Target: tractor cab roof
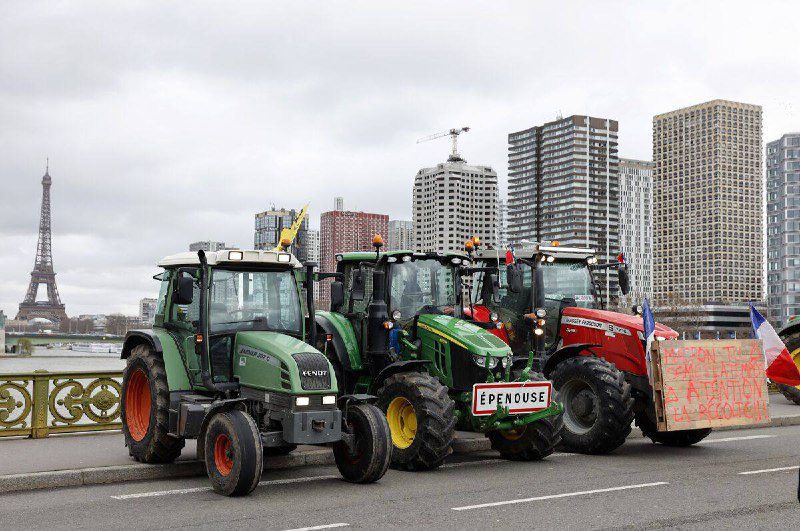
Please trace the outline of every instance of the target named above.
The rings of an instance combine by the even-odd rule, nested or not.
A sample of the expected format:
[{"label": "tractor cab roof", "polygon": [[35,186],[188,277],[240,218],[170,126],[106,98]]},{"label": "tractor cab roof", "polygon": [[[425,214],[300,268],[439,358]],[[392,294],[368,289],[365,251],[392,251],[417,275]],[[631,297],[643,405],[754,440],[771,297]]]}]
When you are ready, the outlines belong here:
[{"label": "tractor cab roof", "polygon": [[351,263],[352,262],[376,262],[379,260],[383,260],[391,262],[402,260],[403,256],[408,256],[414,259],[434,259],[443,261],[455,258],[461,259],[459,263],[466,262],[467,257],[464,253],[450,252],[441,253],[433,252],[422,253],[409,250],[396,250],[377,253],[377,260],[375,251],[357,251],[337,254],[336,257],[337,262]]},{"label": "tractor cab roof", "polygon": [[[268,250],[242,250],[235,249],[205,252],[207,262],[210,266],[221,265],[274,265],[288,268],[299,268],[303,266],[291,253]],[[165,257],[159,261],[158,266],[166,268],[185,266],[195,266],[200,264],[198,254],[194,252],[184,252]]]},{"label": "tractor cab roof", "polygon": [[[515,247],[515,254],[517,258],[534,258],[540,254],[552,255],[557,258],[568,259],[585,259],[589,257],[595,256],[595,251],[589,248],[573,247],[569,247],[557,245],[546,245],[538,243],[535,244]],[[506,250],[493,249],[495,250],[482,250],[477,252],[475,256],[477,260],[489,261],[505,260]]]}]

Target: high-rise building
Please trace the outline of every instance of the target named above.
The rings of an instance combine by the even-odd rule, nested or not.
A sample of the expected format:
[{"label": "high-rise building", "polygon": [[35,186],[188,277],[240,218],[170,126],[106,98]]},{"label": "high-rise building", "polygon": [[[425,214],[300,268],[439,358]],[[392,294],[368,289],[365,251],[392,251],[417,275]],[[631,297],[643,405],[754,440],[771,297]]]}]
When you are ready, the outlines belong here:
[{"label": "high-rise building", "polygon": [[800,132],[785,134],[779,139],[768,143],[766,149],[767,199],[767,296],[771,323],[778,328],[786,324],[789,317],[800,314]]},{"label": "high-rise building", "polygon": [[508,230],[508,203],[506,199],[498,199],[498,229],[497,244],[500,249],[505,249],[509,247]]},{"label": "high-rise building", "polygon": [[199,241],[190,244],[188,249],[192,252],[196,252],[202,250],[206,252],[213,252],[230,248],[224,242],[212,241]]},{"label": "high-rise building", "polygon": [[496,172],[489,166],[468,165],[459,155],[453,155],[445,162],[433,167],[420,169],[415,178],[413,198],[414,251],[463,251],[465,240],[477,235],[485,246],[496,246],[498,222],[498,181]]},{"label": "high-rise building", "polygon": [[[523,240],[545,242],[557,240],[563,245],[587,247],[595,250],[601,259],[612,260],[619,253],[619,196],[618,122],[611,119],[574,115],[527,129],[509,134],[508,238],[512,244],[519,244]],[[598,279],[613,300],[617,294],[616,270],[608,269],[597,275]]]},{"label": "high-rise building", "polygon": [[665,306],[677,304],[698,312],[703,323],[698,332],[702,335],[731,335],[747,331],[750,327],[746,301],[763,302],[763,273],[764,265],[763,242],[762,111],[761,106],[714,99],[708,102],[657,115],[653,119],[653,153],[655,166],[653,180],[653,287],[655,304]]},{"label": "high-rise building", "polygon": [[343,197],[338,196],[334,198],[334,210],[340,211],[344,210],[343,206],[344,202]]},{"label": "high-rise building", "polygon": [[[282,229],[291,227],[299,212],[294,209],[287,209],[283,208],[277,209],[273,206],[270,210],[263,211],[255,214],[255,222],[254,245],[255,249],[274,249],[279,243]],[[306,238],[308,230],[308,216],[303,221],[290,249],[293,254],[303,263],[308,259]]]},{"label": "high-rise building", "polygon": [[139,321],[144,322],[148,322],[152,324],[156,315],[158,300],[153,298],[142,298],[139,303]]},{"label": "high-rise building", "polygon": [[[309,229],[307,233],[307,242],[306,246],[307,252],[307,260],[316,263],[320,266],[320,232],[316,229]],[[314,300],[319,301],[319,282],[313,282]]]},{"label": "high-rise building", "polygon": [[623,297],[625,304],[641,304],[645,297],[652,298],[652,265],[653,261],[652,250],[652,181],[654,164],[650,161],[633,160],[620,158],[619,176],[620,247],[629,268],[631,291],[627,297]]},{"label": "high-rise building", "polygon": [[[372,241],[375,234],[386,235],[388,230],[388,215],[340,210],[333,210],[321,214],[320,229],[320,271],[331,272],[336,270],[336,255],[343,252],[373,250]],[[329,282],[324,282],[319,291],[320,308],[327,309],[330,303]]]},{"label": "high-rise building", "polygon": [[414,226],[412,221],[404,220],[390,220],[388,223],[388,229],[387,250],[415,250],[414,245]]}]

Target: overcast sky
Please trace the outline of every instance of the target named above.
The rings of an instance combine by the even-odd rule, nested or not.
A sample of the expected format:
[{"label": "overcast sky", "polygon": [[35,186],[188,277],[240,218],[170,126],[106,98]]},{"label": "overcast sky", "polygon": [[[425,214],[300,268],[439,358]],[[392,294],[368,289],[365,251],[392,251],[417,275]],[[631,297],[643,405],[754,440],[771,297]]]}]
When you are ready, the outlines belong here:
[{"label": "overcast sky", "polygon": [[139,298],[156,294],[155,262],[163,255],[185,250],[192,240],[215,239],[245,247],[253,246],[253,214],[274,204],[295,207],[311,202],[313,227],[319,224],[319,213],[332,208],[335,194],[345,197],[345,207],[389,214],[391,218],[410,219],[412,178],[420,167],[443,161],[449,149],[449,138],[416,145],[415,139],[464,124],[473,128],[459,139],[460,152],[470,162],[494,166],[505,188],[507,134],[554,119],[559,114],[588,114],[620,121],[620,156],[650,159],[652,115],[718,97],[763,105],[765,141],[800,128],[800,60],[797,37],[800,4],[753,2],[351,2],[33,2],[0,2],[0,308],[13,318],[26,290],[35,256],[42,177],[46,157],[51,158],[54,261],[60,293],[69,314],[123,312],[135,315]]}]

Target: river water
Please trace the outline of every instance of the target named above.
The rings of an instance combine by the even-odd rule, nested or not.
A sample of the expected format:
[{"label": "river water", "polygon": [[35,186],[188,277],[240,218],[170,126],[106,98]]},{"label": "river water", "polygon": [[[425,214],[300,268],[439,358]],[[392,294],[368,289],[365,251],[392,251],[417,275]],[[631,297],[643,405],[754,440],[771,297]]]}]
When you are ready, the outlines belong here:
[{"label": "river water", "polygon": [[0,373],[30,372],[41,369],[52,372],[75,371],[121,371],[125,366],[125,361],[120,359],[119,354],[97,355],[88,356],[84,353],[63,349],[47,349],[38,347],[30,357],[18,357],[0,356]]}]

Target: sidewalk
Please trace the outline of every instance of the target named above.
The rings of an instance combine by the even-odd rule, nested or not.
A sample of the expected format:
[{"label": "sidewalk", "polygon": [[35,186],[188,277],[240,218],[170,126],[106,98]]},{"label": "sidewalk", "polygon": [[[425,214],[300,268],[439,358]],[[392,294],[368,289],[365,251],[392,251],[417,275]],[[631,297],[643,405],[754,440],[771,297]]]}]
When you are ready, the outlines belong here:
[{"label": "sidewalk", "polygon": [[[122,433],[118,431],[111,432],[54,436],[43,439],[0,439],[0,492],[15,490],[147,479],[162,477],[187,476],[204,474],[203,466],[196,460],[196,441],[187,441],[181,456],[174,465],[160,466],[140,464],[129,457]],[[286,468],[314,464],[329,464],[333,462],[332,453],[327,447],[302,446],[287,456],[268,458],[264,466],[271,469]],[[791,403],[780,394],[772,394],[770,398],[771,426],[800,425],[800,407]],[[490,450],[489,440],[480,434],[458,432],[453,453],[460,454]],[[642,437],[641,432],[635,428],[630,437]],[[32,481],[35,476],[44,476],[40,480]]]}]

